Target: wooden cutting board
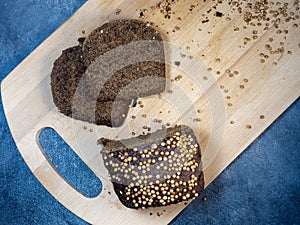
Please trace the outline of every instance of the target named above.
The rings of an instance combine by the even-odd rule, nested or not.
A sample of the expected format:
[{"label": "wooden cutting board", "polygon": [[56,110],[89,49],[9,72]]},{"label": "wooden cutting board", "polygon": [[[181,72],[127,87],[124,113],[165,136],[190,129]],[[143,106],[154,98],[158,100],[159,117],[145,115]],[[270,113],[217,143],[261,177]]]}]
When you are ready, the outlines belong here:
[{"label": "wooden cutting board", "polygon": [[[114,138],[123,138],[130,137],[132,132],[141,133],[145,124],[154,130],[159,128],[162,124],[173,125],[177,123],[187,124],[193,128],[198,138],[203,152],[204,168],[206,186],[211,182],[290,105],[300,96],[300,50],[299,11],[292,1],[287,1],[289,5],[269,3],[269,7],[279,10],[277,25],[272,22],[276,19],[264,5],[255,4],[252,0],[252,10],[243,0],[236,3],[212,1],[202,1],[197,4],[191,0],[180,0],[170,5],[171,9],[156,5],[160,1],[132,0],[114,1],[90,0],[18,66],[2,83],[1,87],[4,107],[9,126],[17,146],[27,164],[36,177],[53,196],[72,212],[92,224],[168,224],[186,205],[182,204],[159,209],[131,210],[122,206],[113,193],[111,184],[99,153],[100,147],[96,145],[96,140],[101,137]],[[54,106],[50,92],[49,77],[54,60],[60,55],[62,50],[76,44],[79,37],[88,35],[91,31],[106,22],[116,19],[127,19],[139,18],[145,21],[151,21],[162,34],[165,40],[168,83],[166,92],[161,95],[139,99],[144,107],[131,108],[127,119],[122,127],[112,129],[73,120],[60,114]],[[47,160],[38,142],[38,134],[46,127],[54,128],[101,180],[103,185],[103,192],[96,198],[87,198],[70,186],[55,170]],[[136,120],[131,119],[132,115],[136,116]],[[161,211],[162,215],[156,216]]]}]

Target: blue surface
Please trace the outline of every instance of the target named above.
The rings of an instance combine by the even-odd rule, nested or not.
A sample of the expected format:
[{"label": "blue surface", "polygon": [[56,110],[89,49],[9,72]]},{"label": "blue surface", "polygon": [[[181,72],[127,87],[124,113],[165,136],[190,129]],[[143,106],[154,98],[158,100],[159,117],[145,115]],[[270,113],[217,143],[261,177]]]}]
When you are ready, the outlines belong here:
[{"label": "blue surface", "polygon": [[[171,224],[175,225],[182,224],[300,224],[299,214],[300,210],[300,146],[299,142],[300,136],[300,101],[298,100],[231,165],[205,190],[203,194],[184,210]],[[66,209],[51,196],[40,184],[32,174],[24,162],[15,145],[8,128],[0,101],[0,225],[67,224],[87,224]],[[0,0],[0,81],[29,54],[35,48],[80,7],[86,1],[82,0]],[[202,196],[207,196],[206,203],[201,200]]]},{"label": "blue surface", "polygon": [[78,156],[72,149],[59,135],[54,129],[50,128],[46,128],[42,130],[39,136],[39,140],[41,147],[42,147],[47,158],[57,172],[72,186],[85,196],[90,198],[98,196],[102,190],[102,184],[100,180],[90,169]]}]

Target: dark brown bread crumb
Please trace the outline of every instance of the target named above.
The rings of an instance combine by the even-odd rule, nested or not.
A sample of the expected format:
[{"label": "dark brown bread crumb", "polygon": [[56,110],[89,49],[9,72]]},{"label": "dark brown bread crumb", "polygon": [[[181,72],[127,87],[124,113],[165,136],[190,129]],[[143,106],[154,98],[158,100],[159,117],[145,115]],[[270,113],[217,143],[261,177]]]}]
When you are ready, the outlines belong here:
[{"label": "dark brown bread crumb", "polygon": [[[98,57],[116,48],[120,47],[127,50],[126,45],[134,42],[151,41],[151,46],[149,46],[152,55],[155,56],[155,61],[142,61],[124,67],[112,75],[106,82],[99,95],[101,101],[113,100],[117,97],[123,99],[131,99],[139,97],[143,97],[163,92],[165,88],[165,74],[164,51],[162,39],[161,35],[153,28],[144,22],[137,20],[117,20],[103,25],[95,30],[88,36],[83,45],[83,57],[85,65],[89,66],[98,59]],[[120,57],[118,63],[122,65],[122,61],[126,61],[129,56],[125,55],[140,55],[143,59],[143,54],[147,54],[146,49],[134,49],[133,52],[127,53],[129,52],[124,53],[124,57]],[[94,71],[90,72],[88,76],[98,76],[99,71],[99,67],[95,66]],[[109,67],[114,67],[114,62],[113,61]],[[115,59],[115,57],[112,59],[108,57],[107,61]],[[152,78],[150,79],[140,79],[146,77]],[[123,89],[122,93],[119,92]],[[131,81],[137,81],[134,83]],[[129,85],[126,89],[125,87]]]},{"label": "dark brown bread crumb", "polygon": [[[122,125],[126,118],[128,113],[128,109],[130,104],[130,101],[121,101],[117,100],[115,101],[97,102],[96,105],[96,111],[94,110],[95,106],[88,101],[84,101],[80,102],[79,107],[73,106],[73,111],[72,118],[84,121],[93,122],[96,124],[103,124],[110,127],[118,127]],[[82,112],[82,108],[84,109]]]},{"label": "dark brown bread crumb", "polygon": [[[161,93],[165,88],[165,74],[164,51],[162,39],[159,33],[148,24],[138,20],[117,20],[106,24],[96,29],[86,38],[79,38],[79,45],[68,49],[64,50],[61,56],[55,61],[51,76],[51,87],[54,102],[60,112],[73,118],[101,125],[111,126],[109,127],[121,126],[127,115],[131,101],[138,98]],[[129,52],[121,52],[117,57],[121,59],[117,62],[122,62],[124,66],[113,72],[106,81],[106,72],[114,68],[113,59],[104,57],[106,53],[116,48],[128,44],[151,40],[146,49],[131,48]],[[132,64],[126,65],[127,55],[135,56],[139,59],[141,55],[151,56],[152,61],[146,60],[136,61]],[[100,56],[107,60],[99,63],[97,60]],[[114,108],[112,105],[116,100],[118,102]]]},{"label": "dark brown bread crumb", "polygon": [[201,153],[199,145],[193,131],[188,127],[183,125],[157,131],[151,134],[138,136],[138,137],[120,141],[101,139],[98,141],[105,146],[101,153],[103,157],[105,165],[110,174],[114,189],[119,199],[126,207],[135,209],[142,208],[165,206],[193,199],[199,195],[204,190],[204,178],[201,163]]},{"label": "dark brown bread crumb", "polygon": [[215,14],[217,18],[218,17],[222,17],[223,15],[223,13],[218,11],[217,10]]},{"label": "dark brown bread crumb", "polygon": [[126,118],[128,113],[128,109],[131,102],[129,101],[116,101],[112,102],[108,101],[107,102],[103,102],[97,103],[98,105],[97,109],[98,108],[96,116],[96,124],[105,124],[110,127],[117,127],[121,126]]},{"label": "dark brown bread crumb", "polygon": [[[86,91],[83,96],[79,96],[81,92],[77,90],[81,78],[86,68],[83,63],[81,55],[82,52],[80,47],[76,46],[63,51],[62,55],[55,61],[51,76],[51,85],[53,100],[60,112],[75,119],[77,119],[101,125],[105,125],[111,127],[121,126],[126,118],[131,100],[115,101],[96,101],[96,110],[92,100],[91,102],[88,98]],[[77,100],[82,98],[85,100],[79,100],[74,105],[75,93],[76,93]]]},{"label": "dark brown bread crumb", "polygon": [[51,75],[51,87],[53,98],[54,104],[58,107],[60,112],[71,117],[72,113],[72,100],[79,82],[82,75],[86,69],[83,62],[81,57],[82,53],[81,47],[77,46],[73,47],[67,49],[63,51],[60,57],[54,62],[54,66]]}]

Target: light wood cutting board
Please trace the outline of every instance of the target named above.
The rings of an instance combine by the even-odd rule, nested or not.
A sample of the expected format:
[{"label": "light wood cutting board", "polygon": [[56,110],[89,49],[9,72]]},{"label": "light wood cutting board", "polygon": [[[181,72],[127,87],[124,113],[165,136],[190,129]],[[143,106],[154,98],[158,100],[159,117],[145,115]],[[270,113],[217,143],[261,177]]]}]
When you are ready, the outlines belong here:
[{"label": "light wood cutting board", "polygon": [[[227,0],[216,5],[216,1],[208,1],[197,4],[190,0],[181,0],[171,5],[171,19],[165,18],[165,13],[154,7],[160,1],[112,1],[90,0],[18,66],[2,83],[1,87],[4,107],[10,129],[18,148],[30,169],[49,192],[66,207],[80,217],[93,224],[167,224],[187,205],[183,204],[171,206],[160,209],[134,210],[127,209],[120,204],[113,192],[111,184],[99,153],[101,149],[95,144],[99,137],[116,138],[131,137],[131,132],[142,133],[144,124],[155,130],[165,124],[183,123],[193,127],[203,151],[204,169],[206,186],[211,182],[259,135],[291,104],[300,96],[300,49],[299,12],[293,5],[294,1],[289,1],[289,9],[295,13],[291,17],[299,16],[294,20],[286,21],[282,18],[277,29],[270,21],[270,29],[265,30],[253,20],[247,25],[245,3],[241,5],[242,9],[241,14],[237,5],[229,5]],[[91,31],[106,22],[115,19],[139,18],[142,9],[145,21],[151,21],[162,34],[165,41],[168,83],[166,92],[159,96],[153,96],[142,99],[143,108],[138,106],[130,109],[129,115],[122,127],[112,129],[73,120],[64,116],[58,112],[53,103],[50,91],[50,74],[54,60],[60,55],[63,49],[76,45],[79,37],[88,35]],[[103,185],[103,191],[98,197],[88,198],[79,193],[60,176],[47,160],[38,142],[38,134],[46,127],[53,127],[101,180]],[[285,52],[278,54],[268,54],[279,47],[284,47]],[[161,216],[156,216],[157,211],[163,211]],[[180,61],[179,67],[174,65],[175,61]],[[223,13],[216,16],[215,11]],[[131,119],[132,115],[136,116],[135,120]],[[268,45],[274,46],[271,51]],[[252,27],[251,22],[257,25]]]}]

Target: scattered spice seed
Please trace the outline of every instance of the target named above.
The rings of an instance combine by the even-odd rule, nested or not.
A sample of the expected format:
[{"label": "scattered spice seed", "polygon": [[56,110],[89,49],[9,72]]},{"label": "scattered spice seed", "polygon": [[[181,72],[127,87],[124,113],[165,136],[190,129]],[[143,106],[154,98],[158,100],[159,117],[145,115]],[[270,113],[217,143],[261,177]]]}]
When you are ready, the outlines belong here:
[{"label": "scattered spice seed", "polygon": [[204,24],[210,21],[209,20],[207,17],[205,20],[202,20],[203,25]]},{"label": "scattered spice seed", "polygon": [[175,81],[180,81],[182,79],[182,75],[177,75],[179,76],[175,77]]},{"label": "scattered spice seed", "polygon": [[179,67],[181,63],[179,61],[175,61],[175,65]]},{"label": "scattered spice seed", "polygon": [[228,103],[228,105],[230,108],[233,104],[232,103]]},{"label": "scattered spice seed", "polygon": [[202,199],[203,201],[207,201],[207,197],[205,195]]},{"label": "scattered spice seed", "polygon": [[244,82],[247,83],[248,81],[248,79],[244,79]]},{"label": "scattered spice seed", "polygon": [[145,18],[144,12],[142,10],[140,13],[140,18]]},{"label": "scattered spice seed", "polygon": [[215,16],[218,17],[222,17],[223,15],[223,13],[218,11],[216,11]]},{"label": "scattered spice seed", "polygon": [[116,9],[116,15],[119,15],[121,13],[121,9]]},{"label": "scattered spice seed", "polygon": [[259,115],[261,116],[258,118],[263,119],[266,117],[264,115]]},{"label": "scattered spice seed", "polygon": [[236,122],[234,121],[230,121],[230,124],[234,124]]},{"label": "scattered spice seed", "polygon": [[246,87],[244,85],[240,85],[240,88],[243,89]]},{"label": "scattered spice seed", "polygon": [[208,80],[208,77],[206,76],[203,77],[204,80]]},{"label": "scattered spice seed", "polygon": [[245,126],[249,129],[251,129],[253,127],[250,125]]},{"label": "scattered spice seed", "polygon": [[153,119],[153,122],[156,123],[158,122],[158,119]]},{"label": "scattered spice seed", "polygon": [[135,107],[136,107],[137,103],[136,99],[132,100],[132,105],[130,106]]}]

